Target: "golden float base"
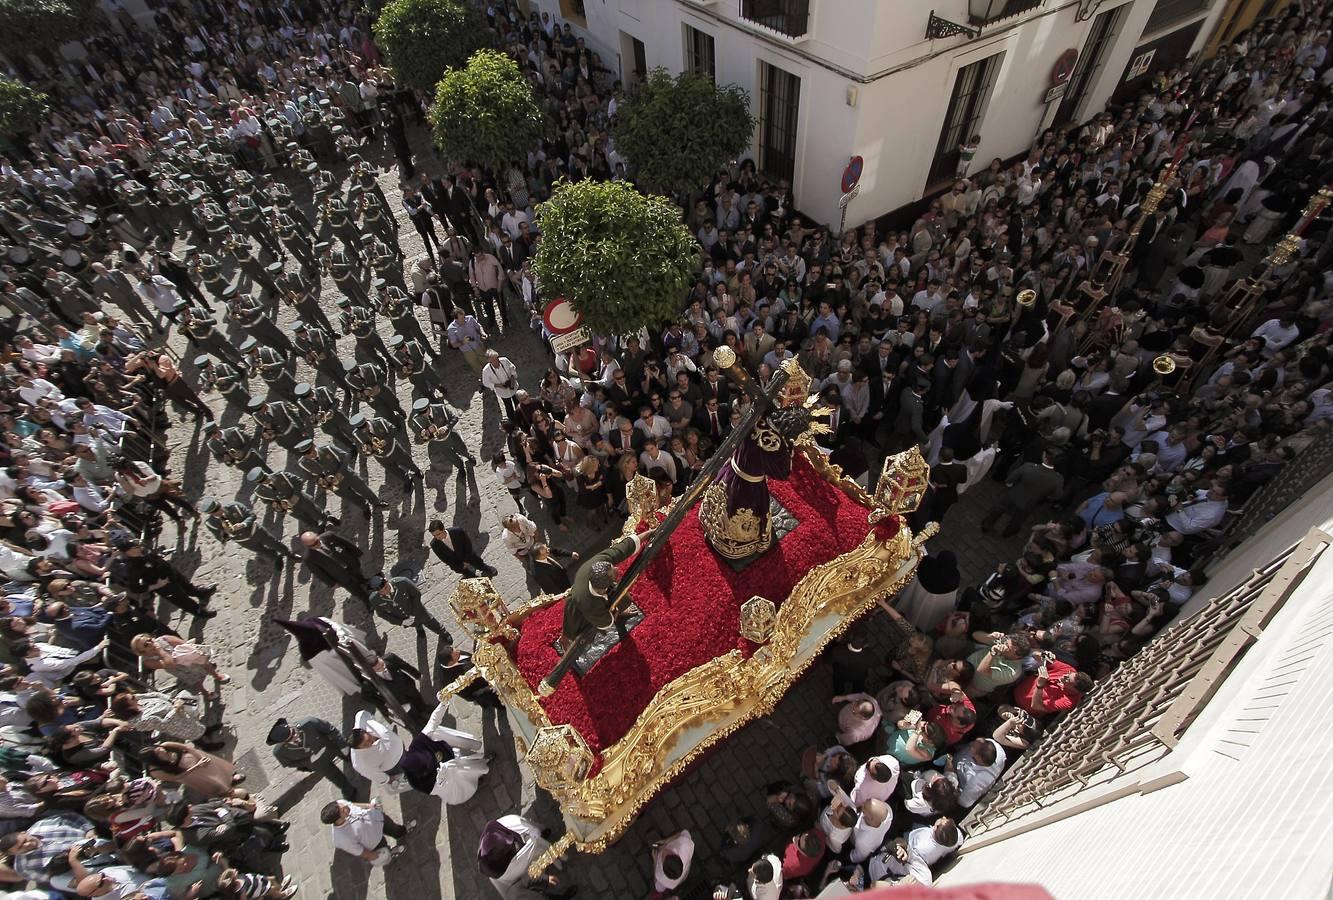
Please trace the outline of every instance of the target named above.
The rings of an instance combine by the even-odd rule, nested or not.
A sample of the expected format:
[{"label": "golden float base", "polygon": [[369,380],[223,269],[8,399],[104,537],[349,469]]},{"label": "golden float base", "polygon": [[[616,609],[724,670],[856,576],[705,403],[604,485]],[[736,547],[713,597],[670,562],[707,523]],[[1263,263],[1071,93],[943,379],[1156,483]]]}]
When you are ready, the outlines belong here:
[{"label": "golden float base", "polygon": [[[440,692],[445,700],[480,676],[492,686],[508,708],[515,727],[515,742],[539,786],[550,792],[562,810],[568,830],[532,868],[534,876],[571,847],[584,852],[599,853],[623,834],[647,804],[707,751],[755,719],[771,713],[788,690],[850,624],[874,608],[879,599],[896,593],[912,579],[925,541],[936,531],[933,525],[914,537],[904,524],[891,539],[878,540],[873,529],[860,546],[807,572],[777,610],[768,641],[747,659],[737,649],[694,668],[661,688],[623,738],[603,751],[600,770],[588,777],[593,756],[574,728],[553,725],[503,644],[494,640],[527,613],[560,599],[542,595],[510,615],[486,578],[462,581],[451,602],[463,623],[479,624],[474,671]],[[904,468],[902,459],[892,457],[873,497],[812,448],[801,448],[823,476],[866,505],[873,521],[910,510],[898,506],[900,496],[920,493],[885,481]],[[925,465],[913,450],[914,461],[906,467],[917,478]]]}]

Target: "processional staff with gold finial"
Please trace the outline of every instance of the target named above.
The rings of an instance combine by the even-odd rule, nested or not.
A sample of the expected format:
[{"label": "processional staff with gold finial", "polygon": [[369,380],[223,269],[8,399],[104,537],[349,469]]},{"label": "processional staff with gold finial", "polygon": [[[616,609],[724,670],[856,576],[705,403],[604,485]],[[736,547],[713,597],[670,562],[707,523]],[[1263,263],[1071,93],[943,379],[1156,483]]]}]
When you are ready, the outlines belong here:
[{"label": "processional staff with gold finial", "polygon": [[1189,145],[1189,133],[1198,115],[1197,111],[1192,113],[1182,129],[1182,138],[1171,160],[1161,171],[1158,177],[1141,202],[1138,214],[1132,226],[1125,244],[1115,252],[1103,251],[1099,267],[1104,264],[1109,268],[1102,282],[1103,292],[1100,299],[1082,312],[1081,319],[1088,320],[1095,318],[1099,312],[1099,308],[1107,297],[1114,299],[1118,295],[1127,265],[1139,238],[1144,224],[1158,209],[1174,182]]}]

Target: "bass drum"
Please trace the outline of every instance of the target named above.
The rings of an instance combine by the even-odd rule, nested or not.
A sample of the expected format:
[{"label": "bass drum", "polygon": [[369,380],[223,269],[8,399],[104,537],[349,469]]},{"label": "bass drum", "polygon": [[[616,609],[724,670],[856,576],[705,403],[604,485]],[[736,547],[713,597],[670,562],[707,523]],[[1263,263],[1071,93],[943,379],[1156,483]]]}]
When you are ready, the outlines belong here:
[{"label": "bass drum", "polygon": [[74,273],[82,272],[89,265],[86,256],[76,248],[68,247],[62,251],[61,256],[62,262],[66,269]]}]

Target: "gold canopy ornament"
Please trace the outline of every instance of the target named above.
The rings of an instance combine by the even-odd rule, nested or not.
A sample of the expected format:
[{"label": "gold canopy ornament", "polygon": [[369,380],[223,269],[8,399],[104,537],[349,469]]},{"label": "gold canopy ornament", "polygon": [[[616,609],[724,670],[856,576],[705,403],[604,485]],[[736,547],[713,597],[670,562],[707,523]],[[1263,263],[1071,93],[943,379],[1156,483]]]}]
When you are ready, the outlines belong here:
[{"label": "gold canopy ornament", "polygon": [[553,791],[584,780],[591,768],[594,756],[582,735],[572,725],[563,724],[543,727],[538,730],[527,753],[527,758],[539,786],[548,791]]},{"label": "gold canopy ornament", "polygon": [[930,466],[922,456],[917,445],[889,457],[886,461],[873,498],[875,508],[868,520],[873,524],[891,516],[911,513],[919,508],[929,483]]},{"label": "gold canopy ornament", "polygon": [[480,642],[499,637],[503,641],[517,641],[518,631],[508,621],[510,610],[493,586],[488,577],[461,579],[449,601],[458,623]]},{"label": "gold canopy ornament", "polygon": [[776,619],[776,607],[773,602],[761,596],[755,595],[742,605],[740,612],[740,635],[752,643],[763,644],[770,639]]},{"label": "gold canopy ornament", "polygon": [[658,508],[657,488],[655,483],[641,473],[636,473],[626,487],[626,498],[628,513],[622,532],[622,537],[627,537],[635,532],[639,523],[646,521]]}]

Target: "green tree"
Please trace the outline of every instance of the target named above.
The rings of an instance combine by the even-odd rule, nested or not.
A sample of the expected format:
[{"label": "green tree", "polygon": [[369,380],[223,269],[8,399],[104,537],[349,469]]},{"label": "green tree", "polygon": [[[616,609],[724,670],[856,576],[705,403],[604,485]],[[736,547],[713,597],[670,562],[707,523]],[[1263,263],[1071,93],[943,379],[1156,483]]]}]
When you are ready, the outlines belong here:
[{"label": "green tree", "polygon": [[13,138],[38,130],[47,107],[47,95],[36,90],[26,84],[6,76],[0,75],[0,137]]},{"label": "green tree", "polygon": [[627,158],[637,182],[653,190],[672,190],[684,196],[702,188],[719,168],[738,156],[749,146],[756,122],[749,108],[749,94],[737,85],[719,86],[702,74],[684,73],[674,78],[664,68],[653,69],[646,78],[618,108],[612,129],[617,150]]},{"label": "green tree", "polygon": [[21,58],[28,53],[40,54],[52,50],[67,42],[77,40],[89,33],[99,20],[97,0],[0,0],[0,53],[15,59]]},{"label": "green tree", "polygon": [[490,35],[483,19],[468,0],[390,0],[381,11],[373,26],[375,39],[385,54],[398,82],[407,87],[431,91],[448,69],[462,66],[477,49],[488,44]]},{"label": "green tree", "polygon": [[537,208],[537,219],[542,236],[532,266],[546,297],[564,296],[584,317],[586,324],[599,334],[625,334],[646,326],[654,326],[679,314],[697,264],[697,243],[681,221],[680,210],[666,197],[641,194],[624,181],[598,182],[587,180],[575,183],[559,182],[551,198]]},{"label": "green tree", "polygon": [[434,140],[443,155],[451,160],[476,162],[497,173],[505,170],[510,163],[525,156],[547,132],[549,121],[534,97],[531,86],[512,59],[497,50],[482,50],[473,55],[464,68],[449,70],[439,82],[431,116],[434,128]]}]

